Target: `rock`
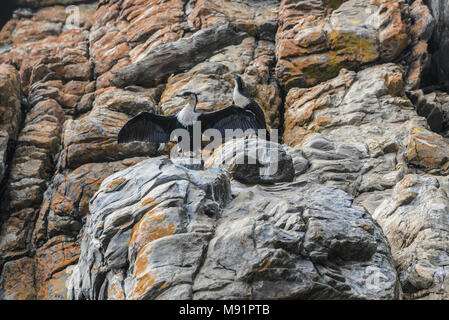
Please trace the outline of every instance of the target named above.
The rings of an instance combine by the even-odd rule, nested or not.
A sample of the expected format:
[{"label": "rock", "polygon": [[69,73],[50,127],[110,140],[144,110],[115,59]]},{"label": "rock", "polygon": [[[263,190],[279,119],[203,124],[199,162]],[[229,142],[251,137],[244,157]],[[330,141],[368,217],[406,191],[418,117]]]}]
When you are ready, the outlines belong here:
[{"label": "rock", "polygon": [[[405,96],[403,74],[400,68],[392,64],[387,64],[368,68],[359,72],[342,71],[338,77],[309,89],[292,88],[286,98],[284,141],[295,149],[299,148],[308,165],[305,171],[300,166],[301,174],[296,176],[296,181],[314,181],[321,184],[338,187],[357,197],[356,201],[364,205],[371,213],[380,200],[375,198],[383,191],[392,188],[407,173],[419,168],[426,171],[445,170],[439,166],[444,159],[445,141],[437,135],[432,136],[425,118],[417,115],[410,100]],[[417,137],[418,132],[426,132],[439,142],[430,153],[426,151],[429,146]],[[414,149],[416,138],[420,146],[417,157]]]},{"label": "rock", "polygon": [[0,229],[0,261],[7,257],[18,256],[30,250],[29,238],[32,232],[39,210],[47,184],[46,180],[50,180],[53,172],[53,162],[58,156],[62,123],[64,119],[64,112],[58,103],[53,100],[46,100],[38,103],[29,111],[26,117],[24,126],[17,140],[17,147],[11,163],[11,170],[8,183],[1,203],[5,213],[2,215],[4,222]]},{"label": "rock", "polygon": [[131,158],[120,162],[96,163],[86,164],[67,174],[60,174],[56,176],[44,197],[39,216],[34,229],[33,240],[33,245],[38,248],[53,237],[64,235],[76,239],[82,227],[82,222],[89,213],[88,204],[90,199],[98,189],[101,183],[105,178],[114,173],[145,159],[143,158]]},{"label": "rock", "polygon": [[432,131],[440,133],[445,137],[447,136],[447,130],[449,127],[449,96],[446,92],[440,91],[435,91],[425,95],[419,96],[418,103],[424,111],[430,110],[430,112],[427,116],[428,123]]},{"label": "rock", "polygon": [[[203,171],[191,170],[175,165],[168,159],[150,159],[107,178],[91,201],[90,208],[92,215],[88,217],[81,246],[81,257],[68,281],[70,298],[113,299],[125,297],[129,299],[219,299],[242,298],[266,299],[271,298],[375,298],[392,299],[398,297],[397,278],[387,244],[380,229],[364,210],[352,206],[350,197],[339,189],[286,184],[275,187],[247,187],[229,204],[230,186],[225,174],[216,168]],[[370,280],[377,281],[373,286],[365,285]]]},{"label": "rock", "polygon": [[420,176],[415,174],[405,176],[394,188],[391,195],[375,210],[373,216],[382,227],[390,243],[404,293],[409,298],[440,299],[447,299],[448,293],[446,276],[448,272],[447,267],[449,258],[446,252],[448,237],[448,222],[447,214],[449,201],[446,190],[440,186],[438,181],[439,177]]},{"label": "rock", "polygon": [[[23,116],[21,108],[21,95],[19,77],[18,73],[12,66],[4,65],[0,65],[0,112],[2,116],[0,119],[0,181],[3,181],[4,175],[8,168],[10,159],[12,156],[13,150],[13,146],[17,138],[20,128],[20,124]],[[0,190],[0,196],[2,191]]]},{"label": "rock", "polygon": [[75,168],[86,163],[95,162],[115,161],[124,159],[133,156],[148,156],[155,155],[157,150],[157,145],[153,144],[138,142],[126,144],[117,144],[117,136],[120,129],[131,117],[143,111],[155,111],[155,104],[152,92],[148,92],[138,93],[120,89],[111,88],[98,92],[91,111],[83,117],[75,120],[69,120],[65,122],[63,133],[63,143],[64,147],[60,162],[60,168]]},{"label": "rock", "polygon": [[[358,209],[351,207],[349,196],[340,190],[333,188],[314,187],[310,185],[282,185],[282,198],[277,191],[277,187],[269,188],[258,186],[247,188],[241,192],[225,210],[220,220],[210,244],[204,264],[195,282],[194,299],[243,299],[254,299],[311,298],[319,299],[380,297],[390,299],[397,296],[396,276],[392,262],[388,257],[388,247],[382,238],[380,229],[374,225],[369,215]],[[374,286],[367,285],[372,277],[381,281]],[[332,201],[333,211],[326,209],[326,201]],[[382,260],[381,265],[373,262]],[[359,250],[353,250],[355,245]]]},{"label": "rock", "polygon": [[[300,1],[294,2],[286,0],[281,2],[279,13],[280,27],[277,32],[276,41],[278,59],[277,66],[277,75],[282,85],[287,89],[294,87],[311,87],[318,83],[336,77],[341,68],[356,69],[363,65],[379,60],[385,62],[391,61],[399,56],[413,40],[426,39],[433,27],[433,20],[428,11],[422,3],[411,6],[414,16],[420,15],[419,23],[414,25],[414,33],[410,34],[408,30],[412,24],[410,19],[404,13],[411,9],[404,1],[366,1],[352,0],[346,1],[330,10],[325,2],[313,1]],[[411,70],[422,71],[418,66],[412,66]]]},{"label": "rock", "polygon": [[411,133],[406,142],[407,146],[406,153],[407,161],[411,164],[416,166],[422,169],[436,174],[441,173],[446,173],[449,165],[447,162],[449,158],[449,145],[441,136],[428,131],[417,128]]},{"label": "rock", "polygon": [[[355,129],[358,133],[347,134],[348,139],[352,140],[351,134],[358,141],[363,131],[365,139],[372,138],[379,133],[373,133],[373,125],[379,128],[395,127],[401,130],[402,126],[397,124],[410,120],[423,121],[416,114],[411,103],[404,94],[403,72],[399,67],[393,64],[386,64],[368,68],[358,73],[345,70],[341,71],[338,77],[309,89],[293,88],[286,94],[284,142],[293,147],[302,146],[305,137],[312,133],[339,132]],[[376,119],[376,125],[371,123],[371,119]]]},{"label": "rock", "polygon": [[122,5],[113,1],[104,1],[100,2],[93,20],[90,39],[91,57],[94,67],[97,88],[106,88],[111,86],[110,81],[118,70],[137,61],[162,44],[171,42],[192,34],[192,30],[184,21],[184,2],[179,0],[171,0],[162,2],[155,0],[149,1],[128,1]]},{"label": "rock", "polygon": [[288,155],[292,158],[292,162],[294,169],[295,177],[297,177],[305,172],[306,172],[310,165],[309,161],[306,159],[304,154],[301,149],[296,148],[292,148],[285,146],[283,146]]},{"label": "rock", "polygon": [[32,270],[34,268],[33,259],[26,257],[16,260],[7,262],[3,267],[2,274],[0,278],[0,299],[5,300],[31,300],[36,298],[36,291],[34,285],[34,280]]},{"label": "rock", "polygon": [[435,23],[435,19],[432,15],[428,6],[424,4],[422,0],[417,0],[412,3],[410,7],[410,17],[414,20],[414,24],[412,26],[412,31],[414,35],[414,38],[422,40],[426,42],[431,38],[434,30]]},{"label": "rock", "polygon": [[[407,31],[408,27],[407,22],[403,20],[403,12],[408,9],[406,3],[403,1],[385,1],[380,4],[378,13],[379,17],[379,29],[380,55],[383,61],[390,61],[398,56],[411,42],[410,36]],[[426,23],[430,24],[430,22],[426,21],[422,23],[428,22]],[[423,26],[427,28],[427,25]]]},{"label": "rock", "polygon": [[172,163],[178,166],[180,166],[193,170],[203,170],[204,168],[204,162],[202,159],[196,158],[176,157],[178,158],[171,158]]},{"label": "rock", "polygon": [[293,180],[294,176],[294,169],[292,159],[282,146],[274,142],[268,141],[256,137],[252,138],[239,138],[229,141],[217,148],[207,160],[205,164],[205,168],[220,168],[229,172],[233,178],[242,183],[249,184],[270,184],[278,182],[288,182]]},{"label": "rock", "polygon": [[[91,213],[85,227],[86,233],[82,240],[80,263],[75,268],[69,281],[69,296],[75,298],[106,299],[113,289],[112,284],[124,296],[130,299],[142,299],[155,298],[165,291],[179,292],[178,298],[191,296],[191,284],[189,285],[200,266],[200,260],[213,230],[214,221],[218,218],[220,209],[230,198],[229,181],[224,173],[217,169],[211,169],[206,171],[190,170],[184,167],[175,165],[168,159],[149,159],[104,180],[99,190],[91,199],[90,208]],[[91,273],[91,262],[98,266],[98,272]],[[117,283],[117,278],[120,274],[128,276]],[[96,287],[91,287],[90,283],[99,283]],[[116,279],[112,283],[107,279]],[[95,256],[97,261],[91,260]]]},{"label": "rock", "polygon": [[[449,96],[446,92],[447,10],[445,1],[277,0],[147,0],[108,0],[94,1],[62,0],[16,0],[17,9],[0,31],[0,299],[60,299],[75,298],[120,299],[304,298],[377,299],[407,298],[446,298],[447,279],[444,267],[444,211],[430,206],[430,194],[435,195],[435,205],[443,209],[449,189],[447,165]],[[185,159],[165,159],[173,143],[158,145],[146,143],[116,144],[116,136],[123,123],[143,110],[168,115],[176,114],[184,102],[175,95],[186,90],[201,92],[198,109],[208,112],[231,105],[234,76],[242,76],[245,91],[263,108],[270,131],[279,130],[282,139],[268,143],[279,157],[277,165],[262,156],[257,163],[238,164],[245,152],[266,154],[267,146],[255,145],[252,137],[239,153],[218,155],[231,144],[217,145],[215,154],[206,156],[206,171],[200,162],[186,163]],[[410,205],[394,200],[411,176],[415,182]],[[412,206],[431,215],[424,222],[413,215]],[[260,166],[280,170],[267,178],[260,170]],[[375,215],[387,232],[387,239],[369,215]],[[402,222],[398,228],[390,219],[400,214]],[[392,217],[381,213],[394,202]],[[403,248],[400,237],[413,244]],[[389,251],[387,240],[392,242],[393,256]],[[418,232],[422,224],[430,227]]]},{"label": "rock", "polygon": [[430,129],[435,132],[440,132],[443,128],[443,124],[444,118],[443,111],[438,107],[434,107],[426,119],[428,124],[429,124]]},{"label": "rock", "polygon": [[275,0],[267,0],[254,2],[250,1],[237,2],[231,1],[204,0],[196,2],[189,15],[188,22],[193,24],[196,28],[205,28],[221,22],[230,22],[251,35],[263,40],[274,41],[278,21],[278,9],[279,1]]},{"label": "rock", "polygon": [[37,289],[37,299],[44,300],[60,300],[67,299],[67,292],[65,282],[66,277],[67,279],[67,268],[78,261],[80,248],[78,243],[66,238],[63,235],[52,239],[36,251],[35,276],[35,281]]},{"label": "rock", "polygon": [[[3,288],[12,288],[3,298],[8,299],[16,297],[18,299],[67,299],[67,290],[64,282],[70,274],[70,268],[77,262],[79,254],[79,232],[82,226],[82,222],[88,213],[88,202],[93,194],[97,191],[101,183],[105,178],[113,173],[135,164],[144,159],[140,158],[133,158],[119,162],[87,164],[66,175],[58,174],[43,196],[43,202],[40,210],[27,209],[12,213],[2,226],[1,241],[0,262],[19,256],[19,260],[10,261],[5,263],[4,270],[15,270],[22,265],[21,255],[27,252],[35,252],[33,259],[26,260],[27,268],[21,276],[4,273]],[[19,281],[24,281],[23,285],[16,284]],[[0,287],[0,298],[3,293]]]},{"label": "rock", "polygon": [[447,113],[449,102],[449,96],[447,93],[440,91],[435,91],[428,94],[424,94],[423,90],[414,90],[407,93],[414,104],[418,115],[426,117],[427,121],[431,130],[435,132],[440,132],[444,130],[448,127],[448,118]]},{"label": "rock", "polygon": [[155,81],[167,78],[170,74],[188,69],[212,56],[214,52],[227,46],[239,43],[244,38],[244,33],[236,31],[233,25],[227,23],[204,29],[187,38],[182,39],[166,44],[160,46],[136,62],[117,71],[111,81],[116,87],[122,87],[135,84],[140,85],[147,85],[158,82]]},{"label": "rock", "polygon": [[428,53],[428,44],[424,41],[420,41],[416,44],[415,44],[411,50],[411,54],[405,58],[406,62],[409,67],[408,74],[407,72],[405,87],[406,91],[410,91],[418,89],[422,84],[422,75],[428,73],[431,61],[430,56]]}]

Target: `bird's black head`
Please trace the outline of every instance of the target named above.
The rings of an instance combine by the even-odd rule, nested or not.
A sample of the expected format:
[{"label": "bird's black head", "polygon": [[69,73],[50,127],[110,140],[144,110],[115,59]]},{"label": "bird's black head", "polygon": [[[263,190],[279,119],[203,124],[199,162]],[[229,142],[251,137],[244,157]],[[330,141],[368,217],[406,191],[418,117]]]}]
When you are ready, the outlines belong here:
[{"label": "bird's black head", "polygon": [[238,74],[235,78],[235,83],[237,87],[241,90],[243,89],[243,82],[240,76]]}]

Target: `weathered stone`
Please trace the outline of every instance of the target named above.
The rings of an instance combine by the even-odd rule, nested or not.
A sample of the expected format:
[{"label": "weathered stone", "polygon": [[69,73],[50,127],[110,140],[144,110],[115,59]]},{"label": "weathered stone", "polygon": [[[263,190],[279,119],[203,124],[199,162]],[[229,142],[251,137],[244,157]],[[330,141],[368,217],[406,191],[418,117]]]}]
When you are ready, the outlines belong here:
[{"label": "weathered stone", "polygon": [[416,175],[406,175],[394,188],[392,193],[375,211],[373,216],[382,227],[390,243],[404,293],[410,298],[439,299],[448,299],[448,293],[447,284],[449,279],[447,276],[448,272],[447,268],[449,259],[446,249],[448,241],[448,211],[449,201],[446,190],[441,187],[438,181],[438,177],[428,177]]},{"label": "weathered stone", "polygon": [[[325,299],[350,297],[355,298],[382,297],[387,299],[394,298],[397,293],[395,274],[391,259],[387,258],[380,264],[375,263],[382,256],[388,255],[388,248],[385,241],[367,214],[351,206],[348,195],[338,189],[295,185],[283,185],[276,188],[266,188],[258,186],[242,190],[227,208],[219,221],[213,238],[210,242],[204,264],[195,282],[194,289],[194,299],[210,298],[221,299],[225,297],[265,299],[294,298],[314,298]],[[374,287],[366,285],[375,274],[381,278],[381,285]],[[327,201],[333,202],[332,211],[325,209]],[[278,188],[283,190],[282,197],[277,192]],[[363,286],[356,284],[362,279]],[[359,250],[353,250],[355,245]]]},{"label": "weathered stone", "polygon": [[80,167],[66,175],[61,174],[56,176],[52,184],[45,195],[44,199],[34,231],[33,238],[33,243],[35,247],[39,247],[52,237],[63,235],[70,236],[75,240],[82,226],[82,222],[89,211],[88,204],[90,199],[98,189],[102,181],[108,176],[114,173],[143,160],[143,158],[131,158],[120,162],[100,163],[87,164]]},{"label": "weathered stone", "polygon": [[[115,278],[113,285],[117,289],[117,279],[113,276],[120,270],[127,274],[127,278],[122,280],[118,287],[124,287],[124,296],[130,299],[155,298],[165,291],[181,286],[190,286],[187,281],[192,281],[199,268],[201,256],[205,250],[220,209],[230,198],[229,181],[224,173],[217,169],[212,169],[205,171],[191,170],[175,165],[168,159],[149,159],[105,179],[99,190],[91,199],[90,210],[93,214],[88,217],[85,228],[87,232],[82,241],[80,263],[75,268],[69,281],[69,296],[74,298],[108,299],[107,293],[114,290],[106,279]],[[191,288],[177,298],[188,298],[191,294]],[[91,274],[91,262],[96,266]],[[92,256],[96,256],[101,260],[93,261]],[[90,283],[99,283],[93,288]],[[169,255],[175,252],[180,255]]]},{"label": "weathered stone", "polygon": [[138,142],[127,144],[117,145],[117,136],[120,129],[130,118],[128,114],[133,116],[142,111],[154,111],[155,105],[152,91],[148,92],[138,93],[120,89],[111,88],[100,92],[99,91],[93,105],[92,110],[87,114],[79,119],[66,121],[64,126],[63,139],[64,150],[60,162],[61,168],[75,168],[83,164],[91,162],[101,162],[119,160],[130,157],[137,156],[146,156],[155,155],[158,145]]},{"label": "weathered stone", "polygon": [[240,73],[245,83],[245,90],[261,107],[265,113],[268,126],[272,128],[280,128],[280,110],[281,102],[280,91],[270,67],[274,60],[274,44],[267,41],[257,41],[252,37],[247,37],[240,44],[226,47],[219,53],[192,68],[189,72],[183,73],[170,77],[161,98],[160,107],[164,114],[176,114],[183,106],[184,100],[175,96],[180,92],[191,90],[200,93],[198,109],[206,111],[214,111],[229,106],[232,102],[232,95],[235,76]]},{"label": "weathered stone", "polygon": [[21,95],[19,77],[18,73],[12,66],[4,65],[0,65],[0,115],[1,113],[0,122],[0,181],[3,181],[4,175],[8,165],[8,158],[12,157],[12,146],[18,135],[22,118],[23,117],[21,109]]},{"label": "weathered stone", "polygon": [[[107,178],[91,201],[92,214],[88,219],[83,240],[81,258],[69,281],[69,293],[71,297],[109,299],[108,292],[113,292],[112,298],[122,295],[129,299],[232,298],[375,298],[392,299],[398,296],[397,279],[387,244],[380,230],[365,211],[351,206],[351,198],[341,190],[297,184],[266,188],[258,186],[243,189],[233,201],[227,204],[230,194],[229,183],[225,175],[215,168],[205,171],[190,170],[174,165],[167,159],[154,159],[141,162],[135,166]],[[365,282],[375,277],[381,281],[375,285],[366,287]],[[117,278],[116,274],[128,274],[127,279]],[[110,288],[109,279],[113,279],[114,289]],[[183,204],[188,199],[194,199],[193,203]],[[89,283],[98,283],[94,288]]]},{"label": "weathered stone", "polygon": [[[62,299],[73,298],[124,299],[341,298],[397,298],[402,290],[405,298],[447,298],[444,241],[446,196],[449,192],[446,150],[449,124],[449,95],[437,89],[446,90],[447,5],[445,1],[399,0],[284,0],[195,0],[102,0],[97,2],[70,0],[16,0],[21,6],[0,31],[0,197],[0,299]],[[184,102],[175,95],[187,90],[200,93],[199,109],[207,112],[231,105],[234,76],[242,76],[245,91],[263,108],[270,130],[279,129],[285,146],[269,143],[280,157],[282,164],[265,161],[238,163],[243,153],[216,155],[231,143],[220,146],[205,164],[228,171],[232,183],[220,169],[204,170],[200,162],[189,164],[178,160],[151,159],[129,169],[145,157],[168,153],[173,142],[161,146],[141,143],[116,144],[118,129],[141,110],[174,115]],[[383,234],[367,213],[377,217],[393,247],[393,261]],[[241,145],[249,154],[268,149],[249,140],[249,145]],[[278,174],[267,178],[259,171],[261,163],[266,167],[278,167]],[[395,209],[386,217],[384,209]]]},{"label": "weathered stone", "polygon": [[426,130],[415,128],[414,132],[410,134],[406,142],[407,146],[406,153],[407,161],[411,164],[416,166],[422,169],[436,174],[441,173],[447,173],[449,156],[449,145],[441,136]]},{"label": "weathered stone", "polygon": [[[407,47],[414,40],[426,39],[433,26],[433,21],[421,3],[413,6],[412,10],[415,15],[422,13],[413,33],[408,33],[412,23],[408,15],[403,15],[411,8],[403,1],[368,1],[352,0],[346,1],[329,11],[325,2],[317,1],[292,1],[286,0],[281,3],[279,17],[280,28],[277,33],[276,42],[278,59],[277,64],[277,75],[282,85],[288,89],[295,87],[308,87],[335,77],[341,68],[355,69],[361,66],[378,60],[388,62],[398,57]],[[413,72],[423,72],[416,66],[412,66]]]},{"label": "weathered stone", "polygon": [[233,139],[227,142],[215,150],[205,163],[205,168],[220,168],[228,171],[234,179],[246,184],[270,184],[278,182],[286,182],[293,181],[295,171],[294,170],[292,159],[282,146],[277,143],[256,138],[243,138]]},{"label": "weathered stone", "polygon": [[426,41],[427,42],[432,36],[433,30],[434,32],[435,19],[432,15],[428,6],[424,4],[422,0],[415,0],[410,7],[410,17],[414,20],[414,24],[412,26],[412,31],[414,34],[414,38]]},{"label": "weathered stone", "polygon": [[216,0],[203,0],[196,2],[188,18],[188,22],[193,24],[196,28],[205,28],[217,23],[230,22],[251,35],[256,36],[260,39],[273,41],[274,39],[277,27],[277,15],[279,2],[276,0],[267,0],[254,2],[252,1],[246,1],[240,2]]},{"label": "weathered stone", "polygon": [[2,274],[0,278],[0,299],[11,300],[31,300],[36,298],[36,292],[34,284],[34,279],[33,275],[34,263],[33,259],[26,257],[20,259],[8,262],[3,267]]},{"label": "weathered stone", "polygon": [[162,80],[173,73],[186,70],[212,56],[214,52],[227,46],[239,43],[244,37],[244,33],[236,31],[232,24],[226,23],[201,30],[190,37],[181,39],[170,43],[161,45],[136,62],[117,71],[114,77],[111,81],[115,86],[122,87],[135,84],[140,85],[147,85],[157,83],[157,80]]},{"label": "weathered stone", "polygon": [[68,266],[77,262],[79,255],[79,244],[61,236],[54,238],[36,251],[36,262],[35,281],[37,285],[37,299],[54,299],[61,300],[67,298],[65,287],[65,284],[57,283],[64,280],[60,279],[66,277],[63,272]]},{"label": "weathered stone", "polygon": [[[406,155],[414,150],[412,144],[408,142],[409,137],[413,137],[416,130],[429,133],[425,118],[417,115],[410,100],[405,97],[403,74],[400,68],[392,64],[387,64],[366,69],[358,73],[344,71],[336,78],[309,89],[292,88],[289,92],[286,99],[284,142],[293,147],[300,148],[303,156],[308,162],[307,170],[303,171],[304,166],[300,166],[301,174],[295,178],[300,181],[315,181],[322,184],[338,187],[355,196],[365,193],[376,193],[392,188],[410,170],[415,170],[416,161]],[[366,194],[357,199],[363,203],[372,197]],[[441,150],[444,150],[444,143],[441,139]],[[434,155],[442,161],[444,156]],[[415,162],[409,168],[407,163]],[[374,209],[369,204],[370,212]]]}]

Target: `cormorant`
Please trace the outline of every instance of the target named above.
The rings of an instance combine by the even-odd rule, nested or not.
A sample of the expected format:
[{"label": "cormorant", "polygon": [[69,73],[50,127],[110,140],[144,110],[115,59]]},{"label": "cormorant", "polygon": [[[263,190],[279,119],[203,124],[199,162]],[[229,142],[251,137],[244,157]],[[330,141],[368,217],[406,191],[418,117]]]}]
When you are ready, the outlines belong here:
[{"label": "cormorant", "polygon": [[244,131],[251,129],[255,131],[266,128],[265,122],[262,123],[255,113],[251,110],[234,105],[229,106],[225,108],[214,112],[204,113],[199,112],[195,109],[199,98],[196,93],[188,91],[176,96],[186,98],[188,103],[183,108],[176,116],[166,116],[158,115],[148,112],[142,112],[131,119],[123,126],[118,135],[118,143],[125,143],[135,141],[140,141],[156,143],[164,143],[169,142],[173,131],[177,129],[186,129],[190,137],[190,150],[193,151],[193,126],[195,121],[201,122],[201,134],[208,129],[215,129],[219,131],[224,139],[226,129],[240,129]]},{"label": "cormorant", "polygon": [[262,129],[266,129],[266,125],[265,116],[263,111],[257,103],[257,102],[248,96],[243,89],[243,82],[240,76],[237,75],[235,79],[235,85],[233,93],[233,104],[237,105],[250,111],[255,114],[258,122],[258,126],[262,128]]}]

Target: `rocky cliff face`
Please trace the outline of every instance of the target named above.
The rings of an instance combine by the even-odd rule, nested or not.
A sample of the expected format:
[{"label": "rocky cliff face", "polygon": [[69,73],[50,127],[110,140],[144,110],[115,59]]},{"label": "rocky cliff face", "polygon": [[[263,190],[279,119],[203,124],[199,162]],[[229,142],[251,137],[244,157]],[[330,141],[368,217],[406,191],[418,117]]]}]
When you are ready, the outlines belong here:
[{"label": "rocky cliff face", "polygon": [[[449,96],[447,90],[448,7],[446,1],[401,0],[345,1],[309,0],[167,0],[36,1],[16,0],[17,10],[0,32],[0,299],[227,299],[234,298],[449,299],[449,182]],[[238,153],[226,153],[227,142],[207,158],[203,170],[167,158],[167,150],[147,143],[116,144],[117,132],[126,121],[143,110],[171,114],[178,112],[183,102],[176,93],[191,89],[201,92],[200,110],[217,110],[232,102],[233,77],[242,74],[246,91],[263,107],[269,127],[280,131],[279,141],[260,146],[249,140]],[[272,149],[277,155],[275,175],[261,174],[273,164],[267,157],[243,165],[237,161],[255,150],[261,155]]]}]

